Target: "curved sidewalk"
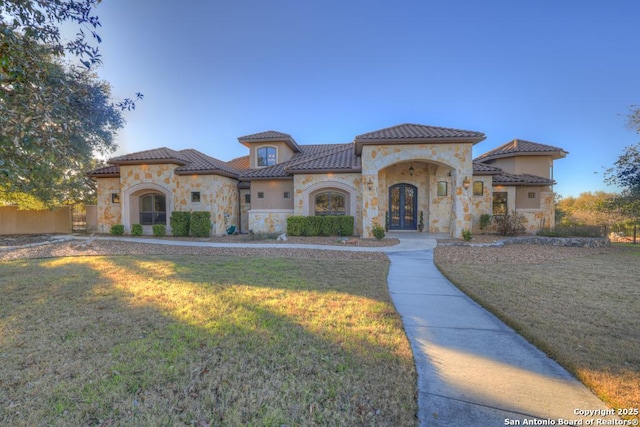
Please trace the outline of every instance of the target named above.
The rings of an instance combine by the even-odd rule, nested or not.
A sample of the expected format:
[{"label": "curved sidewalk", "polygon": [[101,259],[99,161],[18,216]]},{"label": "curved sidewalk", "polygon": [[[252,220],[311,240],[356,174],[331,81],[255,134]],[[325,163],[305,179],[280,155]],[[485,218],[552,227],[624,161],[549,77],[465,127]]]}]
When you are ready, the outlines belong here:
[{"label": "curved sidewalk", "polygon": [[[578,416],[576,411],[607,410],[606,405],[559,365],[452,285],[437,269],[433,261],[433,243],[425,243],[423,249],[390,251],[388,255],[391,261],[387,284],[395,306],[402,317],[405,330],[412,346],[418,372],[418,398],[420,426],[477,426],[532,425],[562,425],[562,420],[577,420],[572,425],[589,425],[587,420],[613,419],[605,416]],[[533,424],[530,420],[544,420],[548,424]]]},{"label": "curved sidewalk", "polygon": [[[511,425],[564,425],[589,425],[589,421],[614,419],[603,415],[581,416],[576,412],[595,411],[599,414],[607,413],[607,406],[559,365],[457,289],[439,272],[433,261],[433,250],[437,243],[434,236],[423,233],[389,233],[389,237],[398,237],[401,243],[395,246],[373,248],[276,243],[264,244],[219,243],[118,237],[100,237],[96,239],[185,246],[208,247],[297,248],[325,250],[374,251],[387,253],[391,261],[387,282],[392,300],[401,317],[413,351],[418,374],[418,413],[421,426],[474,426],[485,427]],[[537,424],[530,420],[541,420],[547,424]]]}]

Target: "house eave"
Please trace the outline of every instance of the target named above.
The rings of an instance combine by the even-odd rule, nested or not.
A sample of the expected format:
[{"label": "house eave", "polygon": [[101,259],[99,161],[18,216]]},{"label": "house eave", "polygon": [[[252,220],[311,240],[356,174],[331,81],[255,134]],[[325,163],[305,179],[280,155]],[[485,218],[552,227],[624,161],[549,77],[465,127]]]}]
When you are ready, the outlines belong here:
[{"label": "house eave", "polygon": [[426,144],[446,144],[469,143],[474,145],[486,139],[486,136],[472,137],[458,137],[436,138],[405,138],[407,139],[399,138],[392,139],[386,138],[380,138],[361,140],[355,140],[355,151],[358,156],[362,153],[362,147],[365,145],[393,145]]},{"label": "house eave", "polygon": [[211,170],[207,170],[187,171],[180,171],[176,170],[174,173],[181,176],[196,175],[217,175],[230,178],[238,179],[238,176],[232,173],[216,169]]},{"label": "house eave", "polygon": [[351,168],[349,169],[343,168],[338,169],[336,168],[333,169],[291,169],[287,171],[293,174],[326,174],[330,173],[335,174],[360,173],[362,172],[362,168]]},{"label": "house eave", "polygon": [[183,162],[176,159],[153,159],[149,160],[136,160],[114,161],[110,160],[108,163],[113,165],[122,166],[147,165],[154,164],[152,165],[165,164],[171,164],[179,166],[183,166],[187,164],[186,162]]}]

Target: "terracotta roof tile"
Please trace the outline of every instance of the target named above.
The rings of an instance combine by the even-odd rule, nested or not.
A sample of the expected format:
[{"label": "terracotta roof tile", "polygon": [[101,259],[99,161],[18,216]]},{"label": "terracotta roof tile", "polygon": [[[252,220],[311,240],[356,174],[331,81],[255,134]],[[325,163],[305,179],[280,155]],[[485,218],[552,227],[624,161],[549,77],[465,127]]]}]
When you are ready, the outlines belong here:
[{"label": "terracotta roof tile", "polygon": [[257,142],[284,142],[295,152],[299,152],[301,151],[300,147],[291,135],[276,131],[271,130],[267,131],[244,136],[238,138],[238,141],[243,144]]},{"label": "terracotta roof tile", "polygon": [[360,171],[360,157],[355,156],[352,143],[344,144],[326,145],[325,149],[319,150],[315,153],[310,153],[293,160],[289,163],[285,169],[290,172],[297,171],[316,171],[341,170]]},{"label": "terracotta roof tile", "polygon": [[182,165],[186,164],[189,160],[184,157],[181,153],[163,146],[162,148],[154,149],[131,153],[109,159],[109,163],[114,164],[122,164],[153,163],[172,163]]},{"label": "terracotta roof tile", "polygon": [[178,174],[216,174],[238,178],[240,171],[227,163],[204,154],[194,149],[186,149],[180,151],[180,154],[189,161],[183,166],[176,168],[175,172]]},{"label": "terracotta roof tile", "polygon": [[519,185],[542,186],[549,186],[555,184],[554,180],[534,175],[528,174],[512,174],[504,172],[493,176],[493,185]]},{"label": "terracotta roof tile", "polygon": [[119,165],[110,165],[100,168],[96,169],[87,173],[87,176],[94,177],[99,177],[103,178],[110,177],[118,177],[120,174]]},{"label": "terracotta roof tile", "polygon": [[565,157],[568,153],[561,148],[529,141],[519,139],[515,139],[507,143],[479,156],[473,160],[485,161],[499,158],[512,157],[518,155],[542,155],[547,154],[555,158],[560,158]]},{"label": "terracotta roof tile", "polygon": [[490,175],[497,174],[502,172],[502,169],[479,162],[474,161],[473,164],[473,174],[476,175]]},{"label": "terracotta roof tile", "polygon": [[249,169],[250,165],[250,156],[248,155],[244,155],[246,156],[239,157],[231,160],[227,162],[228,164],[236,169],[241,170],[241,171]]},{"label": "terracotta roof tile", "polygon": [[486,137],[483,133],[479,132],[448,128],[439,127],[406,123],[359,135],[355,137],[355,142],[364,142],[368,140],[397,140],[430,139],[465,138],[482,140]]}]

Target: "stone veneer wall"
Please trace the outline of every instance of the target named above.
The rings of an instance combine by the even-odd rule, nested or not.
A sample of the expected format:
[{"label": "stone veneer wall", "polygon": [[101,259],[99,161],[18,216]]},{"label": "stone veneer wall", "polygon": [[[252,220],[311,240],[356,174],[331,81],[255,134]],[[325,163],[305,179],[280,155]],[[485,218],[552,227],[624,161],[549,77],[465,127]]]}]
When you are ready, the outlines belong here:
[{"label": "stone veneer wall", "polygon": [[[174,211],[207,211],[211,213],[212,235],[225,235],[227,227],[233,225],[238,226],[238,195],[237,182],[233,179],[216,175],[175,175],[175,183],[173,187]],[[191,194],[195,191],[200,191],[200,202],[191,202]]]},{"label": "stone veneer wall", "polygon": [[314,215],[310,211],[312,203],[311,200],[311,195],[324,189],[337,189],[350,194],[350,205],[347,214],[355,217],[355,222],[354,233],[360,235],[362,232],[362,217],[361,213],[362,205],[362,182],[361,175],[356,173],[351,173],[339,174],[332,173],[328,174],[302,174],[294,176],[294,215],[301,216]]},{"label": "stone veneer wall", "polygon": [[[217,235],[225,234],[227,225],[237,225],[238,217],[238,193],[236,180],[216,175],[177,175],[173,173],[177,166],[169,164],[160,164],[156,165],[121,165],[119,178],[98,178],[98,232],[107,233],[114,224],[123,223],[128,233],[131,226],[135,222],[133,213],[129,209],[137,209],[128,199],[144,193],[147,189],[151,192],[163,192],[166,197],[167,229],[170,234],[169,219],[173,211],[207,211],[211,212],[212,228],[212,234]],[[111,195],[115,192],[120,193],[121,204],[111,204]],[[200,191],[200,202],[191,202],[191,191]],[[123,211],[126,217],[123,221]]]},{"label": "stone veneer wall", "polygon": [[[449,190],[451,197],[451,205],[449,210],[445,203],[439,203],[434,207],[432,202],[430,206],[431,211],[429,215],[435,217],[429,220],[430,231],[444,229],[441,225],[433,225],[434,218],[443,221],[447,216],[450,220],[449,232],[455,237],[460,237],[464,228],[471,228],[472,221],[471,200],[471,187],[465,190],[462,185],[465,178],[472,179],[472,170],[471,143],[461,143],[457,144],[439,144],[365,145],[362,149],[362,172],[363,194],[362,207],[363,237],[372,237],[372,226],[376,223],[383,225],[385,220],[384,216],[388,186],[381,188],[379,172],[392,165],[405,162],[413,162],[417,164],[422,161],[439,165],[438,170],[432,177],[436,178],[441,171],[451,170]],[[431,181],[430,186],[430,192],[438,191]],[[372,183],[372,189],[368,190],[368,182]]]},{"label": "stone veneer wall", "polygon": [[97,180],[97,231],[100,233],[109,233],[112,225],[118,224],[122,223],[121,214],[121,203],[111,203],[111,197],[112,193],[119,193],[122,200],[120,182],[120,178],[101,178]]},{"label": "stone veneer wall", "polygon": [[516,212],[520,214],[524,217],[524,221],[525,231],[529,233],[534,233],[543,228],[551,228],[555,227],[555,201],[553,191],[540,192],[540,209],[516,209]]},{"label": "stone veneer wall", "polygon": [[472,181],[479,181],[483,182],[483,196],[473,196],[473,189],[471,188],[473,212],[474,211],[472,233],[480,233],[479,222],[481,214],[487,214],[492,215],[493,211],[492,180],[492,176],[474,176]]},{"label": "stone veneer wall", "polygon": [[249,216],[249,229],[255,233],[281,233],[286,232],[287,226],[287,218],[293,214],[293,210],[259,210],[253,209],[248,212]]}]

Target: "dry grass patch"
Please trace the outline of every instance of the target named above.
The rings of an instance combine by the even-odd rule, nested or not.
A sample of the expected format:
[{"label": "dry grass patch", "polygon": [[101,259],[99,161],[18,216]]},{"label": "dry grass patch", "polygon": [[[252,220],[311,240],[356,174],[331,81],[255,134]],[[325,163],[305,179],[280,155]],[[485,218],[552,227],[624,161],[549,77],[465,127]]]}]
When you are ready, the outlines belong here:
[{"label": "dry grass patch", "polygon": [[436,261],[439,268],[462,290],[498,316],[573,373],[604,400],[617,408],[640,408],[640,272],[640,248],[600,248],[596,250],[518,245],[515,250],[522,252],[520,257],[514,256],[514,247],[492,248],[436,248]]},{"label": "dry grass patch", "polygon": [[155,256],[77,257],[0,262],[0,425],[414,425],[416,410],[416,375],[410,347],[386,290],[387,263],[376,261],[336,261],[258,257]]}]

